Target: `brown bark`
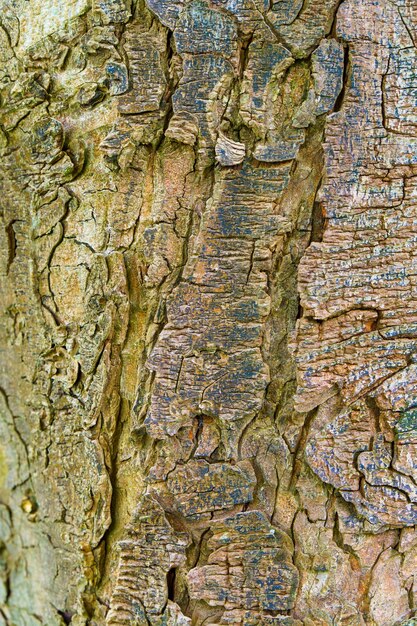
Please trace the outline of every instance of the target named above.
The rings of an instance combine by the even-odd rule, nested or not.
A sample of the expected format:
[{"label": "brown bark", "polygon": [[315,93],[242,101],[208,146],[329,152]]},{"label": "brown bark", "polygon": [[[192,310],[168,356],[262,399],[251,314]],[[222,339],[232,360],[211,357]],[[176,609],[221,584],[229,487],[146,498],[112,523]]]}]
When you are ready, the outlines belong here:
[{"label": "brown bark", "polygon": [[412,626],[416,599],[417,517],[416,285],[417,51],[417,10],[412,0],[119,0],[0,0],[1,301],[0,340],[0,625],[260,626]]}]

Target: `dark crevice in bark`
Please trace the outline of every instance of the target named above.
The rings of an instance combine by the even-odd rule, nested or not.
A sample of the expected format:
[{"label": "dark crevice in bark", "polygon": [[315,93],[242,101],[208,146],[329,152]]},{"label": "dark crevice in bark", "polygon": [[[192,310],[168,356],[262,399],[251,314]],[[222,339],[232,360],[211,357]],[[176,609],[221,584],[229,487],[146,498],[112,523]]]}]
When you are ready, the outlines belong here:
[{"label": "dark crevice in bark", "polygon": [[12,220],[6,227],[6,231],[8,243],[8,257],[7,261],[6,274],[8,274],[11,266],[15,258],[16,254],[17,245],[14,225],[17,220]]},{"label": "dark crevice in bark", "polygon": [[58,613],[62,618],[65,624],[71,624],[73,615],[70,611],[61,610],[57,610]]},{"label": "dark crevice in bark", "polygon": [[317,409],[315,409],[308,413],[307,413],[303,423],[299,438],[297,442],[293,457],[293,464],[291,476],[289,483],[290,490],[296,489],[297,482],[304,462],[304,452],[310,430],[313,422],[317,414]]},{"label": "dark crevice in bark", "polygon": [[173,569],[170,569],[167,575],[167,583],[168,599],[174,602],[176,601],[175,594],[176,572],[176,568],[171,568]]},{"label": "dark crevice in bark", "polygon": [[344,62],[343,77],[342,88],[336,100],[333,111],[336,113],[341,111],[350,86],[351,78],[351,71],[352,73],[350,58],[350,52],[349,45],[346,43],[343,44],[344,54]]},{"label": "dark crevice in bark", "polygon": [[324,231],[326,227],[326,222],[323,205],[319,201],[315,201],[313,206],[312,217],[312,226],[310,242],[311,243],[315,242],[318,243],[322,242],[323,238]]}]

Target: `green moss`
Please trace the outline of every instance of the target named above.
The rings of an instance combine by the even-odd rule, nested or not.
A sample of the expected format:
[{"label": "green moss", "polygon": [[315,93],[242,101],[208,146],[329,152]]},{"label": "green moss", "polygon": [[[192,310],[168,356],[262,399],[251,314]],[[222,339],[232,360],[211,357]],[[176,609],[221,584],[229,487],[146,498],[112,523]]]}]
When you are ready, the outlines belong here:
[{"label": "green moss", "polygon": [[408,438],[413,431],[416,431],[417,435],[417,409],[411,409],[411,410],[404,412],[402,417],[398,421],[395,426],[396,436],[400,439]]}]

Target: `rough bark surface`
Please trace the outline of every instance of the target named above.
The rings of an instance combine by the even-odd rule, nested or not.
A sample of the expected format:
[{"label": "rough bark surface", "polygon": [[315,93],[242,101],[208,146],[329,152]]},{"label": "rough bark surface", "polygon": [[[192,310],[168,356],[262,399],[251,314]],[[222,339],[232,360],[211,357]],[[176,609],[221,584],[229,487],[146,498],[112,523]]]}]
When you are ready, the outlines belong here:
[{"label": "rough bark surface", "polygon": [[2,306],[0,324],[0,626],[215,626],[388,626],[417,624],[417,442],[417,4],[411,0],[0,0],[0,289]]}]

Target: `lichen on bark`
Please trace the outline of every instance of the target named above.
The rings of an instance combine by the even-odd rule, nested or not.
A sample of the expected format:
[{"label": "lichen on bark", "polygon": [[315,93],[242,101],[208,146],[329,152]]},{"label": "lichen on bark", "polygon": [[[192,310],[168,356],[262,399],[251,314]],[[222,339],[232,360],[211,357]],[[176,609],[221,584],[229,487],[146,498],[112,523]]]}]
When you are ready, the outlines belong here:
[{"label": "lichen on bark", "polygon": [[410,626],[415,622],[417,546],[417,475],[415,236],[417,13],[413,0],[36,0],[0,0],[0,293],[0,625],[260,626]]}]

